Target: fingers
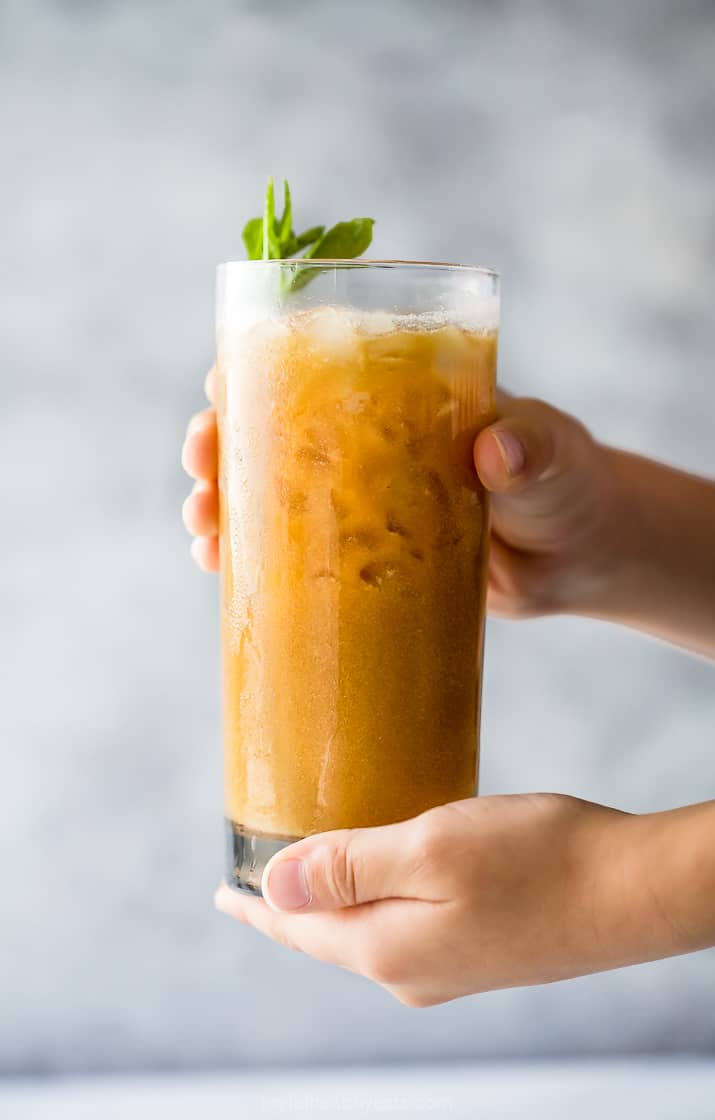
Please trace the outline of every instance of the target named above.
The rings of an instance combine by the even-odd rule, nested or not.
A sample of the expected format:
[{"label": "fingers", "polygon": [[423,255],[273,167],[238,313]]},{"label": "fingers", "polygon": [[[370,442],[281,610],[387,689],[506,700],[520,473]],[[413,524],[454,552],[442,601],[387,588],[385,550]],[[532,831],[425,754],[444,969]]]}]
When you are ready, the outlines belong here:
[{"label": "fingers", "polygon": [[557,410],[539,401],[506,399],[504,403],[505,415],[478,435],[474,448],[474,462],[481,481],[488,490],[518,492],[534,482],[548,479],[560,468],[559,455],[563,458],[568,433],[573,421]]},{"label": "fingers", "polygon": [[187,473],[193,478],[208,481],[216,479],[218,471],[218,441],[215,410],[207,409],[196,414],[190,421],[182,450],[182,464]]},{"label": "fingers", "polygon": [[551,584],[548,557],[518,553],[503,543],[499,536],[493,534],[490,541],[488,582],[487,591],[487,609],[490,614],[497,617],[513,619],[534,617],[554,610],[554,604],[547,592]]},{"label": "fingers", "polygon": [[[504,402],[501,417],[478,435],[474,445],[474,463],[484,487],[492,492],[488,606],[490,611],[507,617],[526,617],[556,611],[576,595],[579,574],[589,582],[593,576],[595,550],[603,548],[610,507],[607,455],[578,420],[540,401],[513,398]],[[576,581],[569,583],[569,572]]]},{"label": "fingers", "polygon": [[301,915],[274,912],[263,900],[232,891],[223,883],[213,898],[217,909],[287,947],[362,975],[381,985],[402,1002],[412,1006],[423,1006],[442,999],[415,999],[414,984],[415,976],[428,976],[434,972],[435,938],[431,932],[434,904],[413,900],[392,899],[368,903],[338,912]]},{"label": "fingers", "polygon": [[269,907],[264,900],[231,890],[224,882],[214,895],[214,904],[218,910],[288,947],[308,954],[320,960],[357,971],[360,955],[359,944],[366,929],[372,922],[368,907],[332,914],[299,915],[279,913]]},{"label": "fingers", "polygon": [[216,482],[212,483],[196,483],[192,492],[183,504],[182,513],[184,524],[189,533],[196,537],[191,546],[191,554],[198,566],[203,570],[208,572],[217,571],[219,566],[218,521],[218,494]]},{"label": "fingers", "polygon": [[[182,464],[189,475],[197,480],[191,493],[184,503],[182,513],[184,523],[188,531],[196,538],[191,545],[191,553],[198,566],[203,570],[209,572],[217,571],[219,566],[217,473],[218,469],[218,438],[215,409],[207,408],[193,416],[189,423],[182,451]],[[213,367],[206,378],[205,387],[209,400],[215,400],[216,373]]]},{"label": "fingers", "polygon": [[185,527],[192,536],[201,537],[211,537],[216,536],[218,529],[218,491],[216,482],[196,482],[192,491],[183,503],[182,516]]},{"label": "fingers", "polygon": [[219,543],[217,537],[199,537],[191,542],[191,554],[200,569],[206,572],[215,572],[219,570]]},{"label": "fingers", "polygon": [[285,849],[270,860],[263,875],[262,890],[268,905],[276,910],[305,913],[337,910],[377,900],[414,897],[418,889],[411,876],[415,831],[419,828],[418,819],[393,825],[363,829],[339,830],[306,838]]}]

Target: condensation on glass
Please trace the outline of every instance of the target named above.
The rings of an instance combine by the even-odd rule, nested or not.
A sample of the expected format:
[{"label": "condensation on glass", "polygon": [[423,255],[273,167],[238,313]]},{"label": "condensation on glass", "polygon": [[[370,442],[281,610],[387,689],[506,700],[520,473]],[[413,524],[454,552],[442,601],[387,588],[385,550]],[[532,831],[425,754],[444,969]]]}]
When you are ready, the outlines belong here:
[{"label": "condensation on glass", "polygon": [[489,503],[473,469],[472,446],[476,432],[494,418],[499,278],[489,270],[449,265],[352,261],[314,264],[240,261],[218,269],[217,346],[219,443],[222,679],[228,884],[258,893],[265,862],[286,843],[319,831],[391,823],[476,792]]}]

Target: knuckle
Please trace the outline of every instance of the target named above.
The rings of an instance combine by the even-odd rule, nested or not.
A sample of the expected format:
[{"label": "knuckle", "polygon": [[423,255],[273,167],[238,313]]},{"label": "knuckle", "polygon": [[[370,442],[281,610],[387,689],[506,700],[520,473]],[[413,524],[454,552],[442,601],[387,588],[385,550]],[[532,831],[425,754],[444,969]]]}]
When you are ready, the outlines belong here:
[{"label": "knuckle", "polygon": [[546,613],[553,607],[545,593],[547,582],[543,579],[533,578],[527,569],[517,568],[507,572],[500,572],[498,589],[490,588],[488,592],[488,607],[503,617],[517,619],[525,619]]},{"label": "knuckle", "polygon": [[207,548],[207,538],[199,536],[195,536],[194,545],[194,558],[196,563],[203,572],[210,572],[213,568]]},{"label": "knuckle", "polygon": [[286,933],[283,932],[278,935],[278,941],[286,948],[293,952],[305,955],[304,949],[299,945],[295,939]]},{"label": "knuckle", "polygon": [[202,523],[208,522],[211,518],[212,498],[210,491],[203,489],[198,489],[194,496],[194,512],[196,520]]},{"label": "knuckle", "polygon": [[535,397],[521,397],[518,401],[518,413],[540,420],[549,420],[562,415],[559,410],[552,405],[542,399]]},{"label": "knuckle", "polygon": [[181,464],[185,472],[190,475],[192,474],[193,458],[193,442],[191,438],[191,433],[187,431],[185,439],[181,449]]},{"label": "knuckle", "polygon": [[416,871],[423,870],[431,870],[442,864],[448,853],[449,845],[449,838],[444,827],[443,816],[438,810],[430,810],[424,813],[413,822],[409,844],[411,861]]},{"label": "knuckle", "polygon": [[323,868],[323,876],[328,897],[333,898],[340,906],[352,906],[357,902],[358,896],[357,877],[354,854],[349,835],[338,843],[329,860],[325,861]]},{"label": "knuckle", "polygon": [[189,423],[187,430],[186,437],[187,441],[191,441],[194,447],[198,446],[200,447],[214,439],[216,432],[216,421],[215,410],[208,408],[195,413]]},{"label": "knuckle", "polygon": [[434,1006],[441,1001],[438,999],[429,997],[424,993],[418,991],[397,989],[399,990],[390,992],[400,1003],[409,1008],[414,1009],[421,1009]]},{"label": "knuckle", "polygon": [[491,614],[498,618],[517,620],[530,618],[539,613],[533,602],[526,597],[512,591],[496,594],[490,593],[488,599],[488,609]]},{"label": "knuckle", "polygon": [[536,398],[525,398],[521,403],[525,420],[534,425],[535,449],[537,456],[537,465],[545,466],[555,457],[567,456],[580,446],[590,446],[594,441],[588,429],[580,420],[544,401]]},{"label": "knuckle", "polygon": [[364,975],[381,986],[388,988],[401,982],[405,978],[403,957],[379,944],[370,948],[365,956],[361,970]]},{"label": "knuckle", "polygon": [[183,502],[181,514],[184,526],[189,533],[193,533],[194,513],[195,515],[194,502],[194,495],[189,495]]}]

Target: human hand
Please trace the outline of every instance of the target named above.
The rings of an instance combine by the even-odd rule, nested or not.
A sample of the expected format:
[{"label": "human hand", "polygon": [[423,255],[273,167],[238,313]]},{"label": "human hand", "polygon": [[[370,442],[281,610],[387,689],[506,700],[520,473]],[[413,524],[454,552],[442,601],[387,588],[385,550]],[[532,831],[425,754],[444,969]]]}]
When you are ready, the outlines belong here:
[{"label": "human hand", "polygon": [[263,876],[264,900],[235,892],[223,885],[216,894],[217,908],[285,945],[367,976],[408,1006],[429,1006],[468,994],[500,988],[544,983],[666,955],[679,950],[658,907],[651,903],[652,886],[641,862],[640,818],[565,796],[539,794],[469,799],[433,809],[411,820],[378,828],[334,831],[300,840],[272,858]]},{"label": "human hand", "polygon": [[474,450],[475,466],[485,487],[492,492],[492,528],[489,563],[488,607],[491,613],[514,618],[556,613],[589,615],[636,628],[715,659],[715,483],[680,472],[654,461],[598,444],[577,420],[539,401],[511,398],[501,393],[501,418],[477,436]]},{"label": "human hand", "polygon": [[[210,407],[195,414],[189,422],[182,450],[182,464],[189,475],[196,480],[191,493],[183,504],[182,513],[184,525],[193,538],[191,546],[192,557],[203,571],[217,571],[219,566],[218,525],[218,437],[215,408]],[[205,378],[204,386],[207,397],[212,407],[215,402],[216,372],[213,366]]]},{"label": "human hand", "polygon": [[492,526],[489,563],[488,607],[491,613],[510,619],[562,612],[588,613],[606,599],[616,561],[621,524],[624,518],[612,450],[597,443],[579,421],[541,401],[499,394],[500,418],[476,436],[474,462],[482,483],[492,494]]},{"label": "human hand", "polygon": [[[484,486],[493,493],[488,599],[489,611],[509,618],[587,608],[590,600],[607,580],[612,559],[616,502],[612,468],[608,450],[597,444],[577,420],[539,401],[500,396],[501,418],[478,435],[474,449],[475,466]],[[191,418],[182,453],[184,467],[197,481],[183,508],[184,523],[195,539],[191,550],[198,565],[206,571],[218,568],[217,520],[217,440],[215,411],[208,408]],[[210,401],[214,400],[215,370],[209,372],[205,386]]]}]

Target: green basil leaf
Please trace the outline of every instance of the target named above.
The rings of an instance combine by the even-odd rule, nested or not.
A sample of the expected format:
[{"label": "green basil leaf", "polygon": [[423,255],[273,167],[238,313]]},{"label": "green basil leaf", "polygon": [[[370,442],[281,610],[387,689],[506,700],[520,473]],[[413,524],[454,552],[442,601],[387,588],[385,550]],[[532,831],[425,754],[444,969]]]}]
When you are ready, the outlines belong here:
[{"label": "green basil leaf", "polygon": [[[371,243],[374,221],[370,218],[359,218],[337,224],[327,231],[323,225],[314,226],[297,235],[292,226],[292,197],[287,179],[283,181],[283,209],[280,218],[276,218],[274,180],[270,177],[267,184],[263,216],[250,219],[243,228],[242,237],[249,260],[265,260],[288,259],[303,251],[303,259],[318,261],[322,259],[352,259],[361,255]],[[324,268],[317,266],[313,268],[292,268],[281,273],[280,289],[284,293],[299,290]]]},{"label": "green basil leaf", "polygon": [[323,225],[312,227],[296,237],[297,247],[295,251],[305,248],[321,238],[326,228]]},{"label": "green basil leaf", "polygon": [[258,260],[262,259],[263,253],[263,217],[257,217],[249,220],[244,227],[242,237],[249,260]]},{"label": "green basil leaf", "polygon": [[263,235],[262,258],[266,260],[280,258],[280,245],[275,232],[275,200],[273,180],[271,176],[268,182],[265,201],[263,221]]},{"label": "green basil leaf", "polygon": [[284,179],[284,206],[282,215],[280,221],[276,223],[276,231],[281,247],[282,255],[292,255],[285,252],[285,245],[291,239],[292,233],[292,207],[290,191],[288,181]]},{"label": "green basil leaf", "polygon": [[372,240],[374,220],[370,218],[357,218],[350,221],[338,223],[325,233],[318,242],[313,245],[304,256],[310,258],[341,259],[352,259],[362,254],[368,247]]}]

